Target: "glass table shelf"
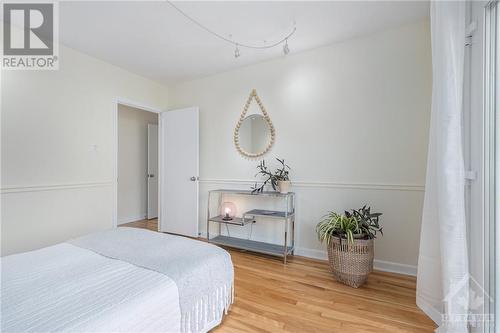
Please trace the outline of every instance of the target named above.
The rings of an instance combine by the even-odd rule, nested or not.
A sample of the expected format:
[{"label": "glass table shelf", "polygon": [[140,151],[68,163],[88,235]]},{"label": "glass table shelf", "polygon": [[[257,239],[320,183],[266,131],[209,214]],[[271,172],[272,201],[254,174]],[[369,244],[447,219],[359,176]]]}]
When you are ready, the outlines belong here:
[{"label": "glass table shelf", "polygon": [[237,217],[233,217],[232,220],[224,220],[222,215],[217,215],[219,216],[212,217],[208,220],[212,222],[231,224],[229,225],[237,225],[242,226],[251,221],[246,220],[243,218]]},{"label": "glass table shelf", "polygon": [[247,216],[259,217],[274,218],[284,219],[285,218],[290,218],[294,216],[294,212],[288,212],[288,214],[284,211],[264,210],[258,209],[254,209],[247,212],[243,215],[246,219]]},{"label": "glass table shelf", "polygon": [[[216,236],[210,240],[210,243],[239,249],[244,250],[266,254],[278,256],[284,256],[285,249],[283,245],[274,244],[239,238],[226,236]],[[292,254],[293,250],[293,246],[287,246],[287,254]]]},{"label": "glass table shelf", "polygon": [[284,198],[285,197],[294,196],[295,194],[294,192],[282,193],[274,191],[266,191],[259,193],[252,193],[252,191],[248,190],[234,190],[222,189],[218,189],[216,190],[212,190],[209,192],[216,193],[220,193],[235,194],[239,195],[260,196],[265,196],[280,197]]},{"label": "glass table shelf", "polygon": [[[295,206],[295,193],[291,192],[287,193],[282,193],[271,191],[265,191],[261,193],[253,193],[249,190],[218,189],[209,191],[207,209],[207,238],[208,242],[224,246],[271,255],[282,256],[284,264],[286,264],[288,254],[293,256],[295,243],[295,219],[296,215]],[[229,226],[238,227],[243,227],[248,224],[253,225],[262,221],[269,223],[279,223],[283,222],[283,244],[277,244],[236,237],[230,237],[230,231]],[[246,197],[244,201],[250,201],[251,205],[246,205],[246,207],[256,204],[279,208],[276,210],[256,209],[252,209],[243,213],[241,217],[235,217],[231,220],[224,220],[221,214],[222,204],[229,197],[235,196],[239,196]],[[276,240],[282,238],[277,235],[270,237],[265,237]],[[280,232],[278,228],[272,228],[273,232]],[[210,228],[211,223],[216,223],[215,228]],[[253,198],[259,198],[259,200],[253,200]],[[212,203],[212,199],[218,199]],[[250,239],[252,233],[250,228]],[[226,228],[221,228],[223,224]]]}]

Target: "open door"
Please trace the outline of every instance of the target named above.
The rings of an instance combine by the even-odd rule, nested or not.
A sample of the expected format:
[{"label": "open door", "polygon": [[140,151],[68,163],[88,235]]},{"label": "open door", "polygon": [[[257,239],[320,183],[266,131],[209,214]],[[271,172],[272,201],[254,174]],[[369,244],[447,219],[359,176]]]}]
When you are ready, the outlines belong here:
[{"label": "open door", "polygon": [[149,219],[158,218],[158,125],[154,124],[148,124],[148,132],[147,165],[148,172],[147,175],[147,218]]},{"label": "open door", "polygon": [[160,131],[161,135],[160,146],[161,199],[160,212],[160,231],[194,237],[198,237],[198,195],[199,191],[198,184],[199,162],[199,112],[197,107],[162,112],[160,116]]}]

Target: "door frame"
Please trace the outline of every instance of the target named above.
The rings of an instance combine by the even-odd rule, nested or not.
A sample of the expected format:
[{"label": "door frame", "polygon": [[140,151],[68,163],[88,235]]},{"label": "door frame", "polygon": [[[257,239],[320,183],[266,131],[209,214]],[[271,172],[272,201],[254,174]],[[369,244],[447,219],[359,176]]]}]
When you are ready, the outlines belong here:
[{"label": "door frame", "polygon": [[[475,22],[475,30],[471,31],[468,69],[470,78],[466,87],[469,96],[464,105],[464,110],[468,112],[470,124],[466,138],[469,144],[470,156],[470,165],[469,169],[473,172],[469,175],[470,209],[469,226],[470,269],[472,276],[476,278],[489,298],[493,298],[493,305],[486,301],[480,311],[479,315],[485,315],[494,314],[497,319],[500,310],[497,302],[500,289],[496,282],[500,274],[495,264],[500,248],[497,244],[499,231],[495,224],[498,217],[495,205],[495,190],[494,185],[499,181],[495,179],[494,160],[496,155],[495,146],[495,129],[492,122],[495,118],[492,106],[494,92],[492,88],[491,66],[493,60],[488,39],[490,25],[487,19],[491,14],[490,7],[499,0],[479,0],[470,3],[469,22]],[[495,327],[484,323],[472,332],[495,332]]]},{"label": "door frame", "polygon": [[[123,98],[118,97],[113,101],[112,116],[113,140],[112,146],[113,154],[113,182],[112,199],[113,203],[112,220],[112,227],[117,229],[118,225],[117,217],[118,219],[118,108],[120,104],[122,105],[131,107],[157,114],[159,119],[161,112],[166,111],[161,109]],[[158,126],[158,180],[159,184],[158,193],[158,210],[160,210],[161,204],[161,150],[161,126]],[[159,231],[161,214],[158,214],[158,229]]]}]

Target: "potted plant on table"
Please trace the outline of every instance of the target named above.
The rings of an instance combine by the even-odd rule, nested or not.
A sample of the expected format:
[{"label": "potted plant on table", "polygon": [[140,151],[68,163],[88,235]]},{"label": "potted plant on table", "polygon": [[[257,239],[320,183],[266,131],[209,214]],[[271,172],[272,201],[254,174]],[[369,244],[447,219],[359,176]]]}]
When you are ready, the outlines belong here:
[{"label": "potted plant on table", "polygon": [[279,190],[279,192],[285,194],[289,192],[290,184],[289,172],[290,168],[283,159],[275,158],[282,165],[278,169],[273,172],[267,168],[264,160],[261,161],[257,167],[259,171],[256,175],[261,175],[265,177],[265,179],[262,184],[262,185],[258,187],[257,184],[252,188],[252,193],[263,193],[264,188],[267,184],[271,185],[274,190]]},{"label": "potted plant on table", "polygon": [[373,271],[374,248],[373,241],[379,231],[382,235],[382,228],[379,223],[379,217],[383,214],[379,213],[371,213],[370,207],[365,206],[359,209],[353,209],[340,214],[333,212],[328,213],[316,226],[316,230],[319,240],[327,245],[329,263],[334,276],[338,281],[353,287],[357,288],[366,282],[369,273]]},{"label": "potted plant on table", "polygon": [[276,158],[281,164],[281,167],[276,170],[274,175],[277,181],[278,188],[280,192],[284,194],[289,192],[290,185],[291,183],[289,177],[289,172],[290,168],[289,166],[285,164],[284,159],[280,159]]}]

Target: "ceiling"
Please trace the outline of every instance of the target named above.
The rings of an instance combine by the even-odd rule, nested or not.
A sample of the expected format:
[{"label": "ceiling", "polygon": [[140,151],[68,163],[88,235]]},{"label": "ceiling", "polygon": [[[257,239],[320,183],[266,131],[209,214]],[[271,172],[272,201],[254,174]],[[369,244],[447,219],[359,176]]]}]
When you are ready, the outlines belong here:
[{"label": "ceiling", "polygon": [[[60,41],[70,47],[138,74],[166,84],[192,79],[283,56],[282,47],[264,50],[240,49],[241,57],[234,58],[234,46],[215,37],[188,20],[166,2],[161,1],[60,2]],[[336,1],[332,2],[175,2],[177,7],[217,33],[245,43],[262,44],[279,40],[292,31],[294,20],[298,31],[288,40],[291,54],[343,40],[421,20],[429,16],[429,3],[425,1]]]}]

